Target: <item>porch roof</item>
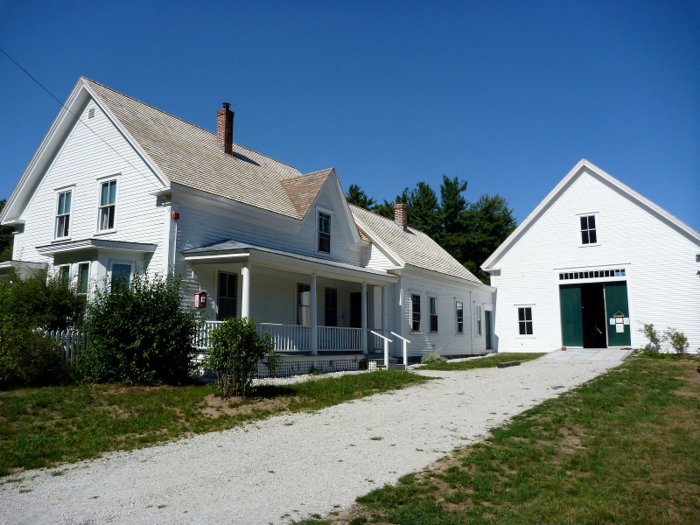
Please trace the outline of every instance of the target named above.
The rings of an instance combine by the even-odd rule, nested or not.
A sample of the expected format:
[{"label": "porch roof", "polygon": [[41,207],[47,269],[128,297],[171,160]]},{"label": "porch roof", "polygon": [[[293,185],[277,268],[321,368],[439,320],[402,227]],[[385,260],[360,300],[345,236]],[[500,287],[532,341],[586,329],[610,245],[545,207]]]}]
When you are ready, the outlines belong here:
[{"label": "porch roof", "polygon": [[48,245],[37,247],[37,252],[43,255],[54,255],[58,253],[65,253],[79,251],[89,249],[105,249],[154,253],[158,245],[146,243],[127,242],[103,239],[88,238],[79,240],[54,242]]},{"label": "porch roof", "polygon": [[193,263],[215,263],[242,262],[253,259],[263,263],[267,266],[282,267],[289,267],[297,271],[301,268],[312,271],[320,275],[325,274],[335,277],[342,275],[365,281],[369,283],[375,282],[384,284],[397,281],[399,277],[375,270],[354,265],[285,251],[251,244],[231,239],[218,243],[182,251],[186,261]]}]

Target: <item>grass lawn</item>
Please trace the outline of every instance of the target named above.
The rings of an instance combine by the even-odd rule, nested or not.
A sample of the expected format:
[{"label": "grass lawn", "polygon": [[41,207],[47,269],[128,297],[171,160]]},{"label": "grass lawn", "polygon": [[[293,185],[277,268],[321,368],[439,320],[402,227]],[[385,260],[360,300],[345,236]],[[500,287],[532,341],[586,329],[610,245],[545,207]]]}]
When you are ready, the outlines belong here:
[{"label": "grass lawn", "polygon": [[487,357],[470,359],[456,362],[436,363],[425,365],[419,369],[423,370],[456,371],[494,367],[503,362],[512,361],[527,361],[539,358],[546,353],[500,353],[498,354],[493,354]]},{"label": "grass lawn", "polygon": [[424,377],[402,371],[383,371],[370,373],[322,379],[280,387],[259,387],[252,399],[233,398],[225,402],[214,396],[209,386],[155,387],[104,385],[53,387],[0,392],[0,476],[8,475],[16,468],[37,468],[93,457],[110,450],[126,450],[192,434],[227,429],[248,421],[263,419],[275,414],[319,409],[354,399],[427,381]]},{"label": "grass lawn", "polygon": [[385,486],[357,499],[358,505],[322,519],[304,520],[304,525],[378,523],[412,525],[503,524],[592,524],[615,523],[694,525],[700,522],[700,379],[698,359],[679,360],[632,358],[619,367],[570,392],[526,411],[504,426],[492,430],[491,437],[481,443],[465,447],[420,472],[402,477],[395,486]]}]

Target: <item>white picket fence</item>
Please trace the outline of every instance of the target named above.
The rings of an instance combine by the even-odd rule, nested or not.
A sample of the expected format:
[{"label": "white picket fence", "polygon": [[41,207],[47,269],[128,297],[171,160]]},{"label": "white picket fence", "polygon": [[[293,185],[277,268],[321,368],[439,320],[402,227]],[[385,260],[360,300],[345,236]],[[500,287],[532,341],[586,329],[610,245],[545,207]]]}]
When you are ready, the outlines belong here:
[{"label": "white picket fence", "polygon": [[81,349],[88,347],[89,343],[88,333],[74,330],[65,330],[63,331],[46,331],[45,336],[49,339],[57,344],[63,360],[68,363],[74,360]]}]

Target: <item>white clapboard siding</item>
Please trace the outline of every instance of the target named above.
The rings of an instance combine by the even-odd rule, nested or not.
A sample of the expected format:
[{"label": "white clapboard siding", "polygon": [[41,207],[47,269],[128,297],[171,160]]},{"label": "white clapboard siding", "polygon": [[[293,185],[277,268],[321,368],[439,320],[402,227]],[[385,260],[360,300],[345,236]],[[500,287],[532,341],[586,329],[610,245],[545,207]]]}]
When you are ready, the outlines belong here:
[{"label": "white clapboard siding", "polygon": [[[659,330],[671,326],[683,331],[690,340],[691,349],[700,349],[700,280],[696,274],[700,267],[696,260],[700,246],[671,226],[634,203],[621,192],[585,171],[494,265],[500,272],[492,276],[492,285],[497,287],[496,333],[499,341],[499,351],[552,351],[562,346],[559,299],[559,268],[570,271],[625,268],[631,321],[631,341],[633,347],[642,347],[647,342],[638,330],[642,323],[653,323]],[[595,214],[599,246],[582,246],[579,214]],[[523,337],[518,334],[517,305],[531,305],[533,318],[533,337]],[[563,281],[568,284],[592,281]]]},{"label": "white clapboard siding", "polygon": [[[158,183],[150,170],[100,109],[91,100],[80,118],[89,128],[77,122],[45,173],[21,217],[27,225],[23,233],[15,234],[13,258],[26,261],[47,262],[51,260],[38,254],[35,247],[49,245],[54,239],[55,216],[57,189],[72,189],[72,199],[70,221],[70,240],[93,238],[97,231],[100,178],[118,175],[115,232],[99,235],[101,239],[140,243],[151,243],[159,245],[149,263],[159,268],[164,266],[163,228],[166,217],[154,196],[148,194],[158,188]],[[95,118],[87,119],[89,109],[95,109]]]}]

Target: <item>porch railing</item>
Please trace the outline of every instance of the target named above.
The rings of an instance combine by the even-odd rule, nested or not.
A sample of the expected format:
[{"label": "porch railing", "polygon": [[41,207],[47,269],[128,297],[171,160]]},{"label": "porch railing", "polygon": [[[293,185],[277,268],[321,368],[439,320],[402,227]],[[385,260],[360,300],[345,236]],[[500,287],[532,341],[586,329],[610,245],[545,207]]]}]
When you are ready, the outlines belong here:
[{"label": "porch railing", "polygon": [[318,350],[362,350],[362,328],[336,327],[319,326],[318,329]]},{"label": "porch railing", "polygon": [[311,327],[302,325],[290,325],[270,323],[259,323],[258,328],[259,332],[265,330],[273,336],[274,346],[275,350],[279,352],[307,351],[311,349]]}]

